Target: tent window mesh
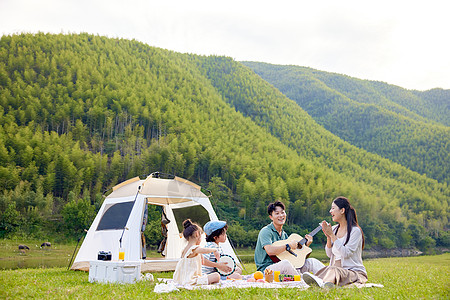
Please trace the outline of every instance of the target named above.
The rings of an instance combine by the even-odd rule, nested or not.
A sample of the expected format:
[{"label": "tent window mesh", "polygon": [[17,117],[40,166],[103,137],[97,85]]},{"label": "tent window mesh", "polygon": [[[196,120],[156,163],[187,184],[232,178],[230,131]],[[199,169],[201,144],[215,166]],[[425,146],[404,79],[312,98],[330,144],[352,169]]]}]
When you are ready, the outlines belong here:
[{"label": "tent window mesh", "polygon": [[199,224],[202,228],[210,219],[209,215],[207,211],[203,206],[199,205],[195,206],[187,207],[183,208],[179,208],[173,209],[173,211],[179,232],[182,233],[183,231],[183,221],[189,218],[192,221]]},{"label": "tent window mesh", "polygon": [[126,228],[125,227],[130,214],[133,207],[134,201],[128,202],[118,203],[111,206],[104,212],[102,217],[97,228],[97,231],[102,230],[114,230]]}]

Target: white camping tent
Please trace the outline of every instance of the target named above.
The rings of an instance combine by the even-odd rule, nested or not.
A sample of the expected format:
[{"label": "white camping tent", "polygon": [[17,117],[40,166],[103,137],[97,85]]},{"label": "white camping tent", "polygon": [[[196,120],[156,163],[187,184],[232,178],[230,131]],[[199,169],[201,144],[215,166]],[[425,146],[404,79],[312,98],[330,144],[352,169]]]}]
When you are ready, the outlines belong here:
[{"label": "white camping tent", "polygon": [[[189,218],[203,226],[208,220],[218,220],[208,197],[202,193],[199,186],[187,180],[177,177],[170,179],[159,178],[159,173],[153,173],[144,180],[137,177],[128,180],[114,187],[112,193],[106,197],[82,244],[71,268],[73,270],[89,271],[89,261],[98,260],[98,251],[111,251],[112,260],[118,260],[119,246],[119,241],[122,235],[122,246],[125,250],[125,261],[141,261],[141,270],[145,272],[174,270],[186,242],[182,234],[182,223],[184,219]],[[167,240],[164,252],[165,257],[143,259],[141,232],[147,205],[155,205],[162,206],[163,210],[170,222],[167,226]],[[238,265],[239,262],[228,240],[221,245],[225,254],[232,256]]]}]

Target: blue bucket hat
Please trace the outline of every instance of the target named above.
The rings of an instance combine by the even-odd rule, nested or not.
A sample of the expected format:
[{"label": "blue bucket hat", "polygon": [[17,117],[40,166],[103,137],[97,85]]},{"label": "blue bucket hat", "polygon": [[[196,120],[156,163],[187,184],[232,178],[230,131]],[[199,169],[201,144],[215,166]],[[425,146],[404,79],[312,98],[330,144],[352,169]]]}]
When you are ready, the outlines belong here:
[{"label": "blue bucket hat", "polygon": [[224,227],[225,227],[226,223],[225,221],[210,221],[205,224],[203,229],[205,233],[208,237],[210,235],[215,231],[221,229]]}]

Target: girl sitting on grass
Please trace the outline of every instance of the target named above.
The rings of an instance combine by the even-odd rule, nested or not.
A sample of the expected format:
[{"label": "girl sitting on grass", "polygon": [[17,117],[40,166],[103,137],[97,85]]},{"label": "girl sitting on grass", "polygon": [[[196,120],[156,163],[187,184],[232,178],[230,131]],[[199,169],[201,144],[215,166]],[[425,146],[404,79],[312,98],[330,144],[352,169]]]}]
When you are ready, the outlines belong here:
[{"label": "girl sitting on grass", "polygon": [[183,233],[184,238],[188,241],[188,245],[183,249],[181,258],[176,267],[173,277],[175,283],[181,285],[205,285],[219,282],[221,276],[216,272],[202,276],[201,266],[202,268],[202,254],[213,253],[217,259],[221,258],[217,249],[205,248],[198,247],[200,246],[202,230],[200,226],[194,223],[189,218],[182,223],[184,228]]}]

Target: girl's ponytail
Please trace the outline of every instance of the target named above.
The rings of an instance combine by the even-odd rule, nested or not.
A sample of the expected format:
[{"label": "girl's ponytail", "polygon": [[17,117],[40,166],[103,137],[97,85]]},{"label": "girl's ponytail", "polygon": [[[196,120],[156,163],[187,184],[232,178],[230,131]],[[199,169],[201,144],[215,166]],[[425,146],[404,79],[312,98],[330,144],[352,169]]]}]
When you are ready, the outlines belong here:
[{"label": "girl's ponytail", "polygon": [[[356,211],[355,210],[351,205],[348,199],[344,197],[339,197],[332,201],[341,209],[344,208],[345,210],[345,214],[347,222],[347,236],[346,240],[344,244],[345,245],[347,244],[350,238],[350,234],[354,226],[358,227],[360,229],[362,236],[362,248],[364,249],[365,240],[363,231],[362,230],[358,223]],[[336,233],[339,226],[339,224],[337,228],[336,229]]]}]

